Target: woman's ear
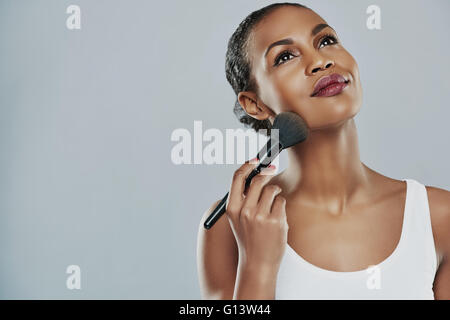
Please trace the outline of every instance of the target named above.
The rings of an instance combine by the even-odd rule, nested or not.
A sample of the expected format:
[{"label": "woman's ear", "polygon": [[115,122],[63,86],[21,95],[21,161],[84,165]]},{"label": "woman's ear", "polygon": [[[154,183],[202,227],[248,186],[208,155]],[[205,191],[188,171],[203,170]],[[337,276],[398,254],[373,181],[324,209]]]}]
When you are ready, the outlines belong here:
[{"label": "woman's ear", "polygon": [[241,106],[246,112],[250,116],[258,120],[263,120],[273,118],[275,115],[262,101],[258,99],[257,95],[253,92],[249,91],[245,91],[238,94],[238,100]]}]

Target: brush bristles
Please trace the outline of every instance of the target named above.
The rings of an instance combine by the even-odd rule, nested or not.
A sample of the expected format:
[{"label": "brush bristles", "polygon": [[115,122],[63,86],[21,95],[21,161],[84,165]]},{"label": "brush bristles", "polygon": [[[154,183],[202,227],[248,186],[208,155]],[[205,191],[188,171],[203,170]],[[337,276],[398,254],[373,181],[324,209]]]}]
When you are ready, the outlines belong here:
[{"label": "brush bristles", "polygon": [[279,129],[279,141],[283,148],[285,149],[303,141],[307,138],[308,134],[308,128],[304,120],[297,114],[293,112],[282,112],[275,117],[272,129]]}]

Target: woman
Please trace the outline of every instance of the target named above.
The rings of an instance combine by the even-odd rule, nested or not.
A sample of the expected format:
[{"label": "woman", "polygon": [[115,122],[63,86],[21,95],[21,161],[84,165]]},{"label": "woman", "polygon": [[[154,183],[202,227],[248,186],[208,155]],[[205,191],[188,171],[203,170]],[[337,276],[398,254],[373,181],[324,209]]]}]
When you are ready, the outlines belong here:
[{"label": "woman", "polygon": [[298,4],[283,3],[270,5],[252,13],[241,23],[229,41],[226,62],[226,75],[237,96],[235,112],[241,122],[255,129],[270,128],[276,114],[292,110],[304,119],[309,129],[308,140],[288,149],[289,167],[278,175],[260,175],[254,178],[248,190],[244,191],[244,179],[256,165],[251,161],[244,164],[233,175],[226,213],[210,231],[203,228],[203,222],[219,201],[215,202],[200,221],[198,240],[198,266],[202,298],[210,299],[450,299],[450,191],[422,185],[413,179],[394,180],[374,171],[360,161],[356,127],[353,119],[361,107],[362,91],[357,63],[341,44],[335,31],[315,11]]}]

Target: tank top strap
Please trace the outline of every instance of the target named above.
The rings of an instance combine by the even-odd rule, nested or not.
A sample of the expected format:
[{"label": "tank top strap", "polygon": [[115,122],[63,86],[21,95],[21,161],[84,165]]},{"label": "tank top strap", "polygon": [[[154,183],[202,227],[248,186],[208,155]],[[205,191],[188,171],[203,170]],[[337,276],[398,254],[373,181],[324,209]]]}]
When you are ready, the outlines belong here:
[{"label": "tank top strap", "polygon": [[405,217],[406,228],[407,226],[406,234],[411,238],[406,241],[409,243],[422,243],[425,247],[426,259],[428,260],[432,267],[433,272],[436,272],[437,266],[437,256],[435,248],[429,205],[427,191],[426,187],[421,183],[413,179],[402,179],[408,182],[408,199],[407,203],[408,209],[404,211],[408,216]]}]

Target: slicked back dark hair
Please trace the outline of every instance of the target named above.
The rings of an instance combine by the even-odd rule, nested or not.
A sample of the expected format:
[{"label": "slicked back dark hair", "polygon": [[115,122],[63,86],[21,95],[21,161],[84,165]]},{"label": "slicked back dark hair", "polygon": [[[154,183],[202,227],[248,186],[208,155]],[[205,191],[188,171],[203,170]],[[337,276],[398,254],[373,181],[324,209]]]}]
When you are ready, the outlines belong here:
[{"label": "slicked back dark hair", "polygon": [[269,120],[258,120],[248,115],[240,104],[237,98],[239,92],[246,91],[252,91],[258,94],[258,87],[251,71],[251,63],[248,51],[249,37],[253,29],[263,18],[276,9],[283,6],[291,6],[301,8],[310,9],[302,4],[285,2],[283,3],[273,3],[249,14],[239,25],[228,41],[225,66],[226,77],[233,89],[236,95],[236,99],[233,111],[239,121],[246,127],[250,127],[257,131],[260,129],[267,129],[267,135],[270,135],[271,124]]}]

